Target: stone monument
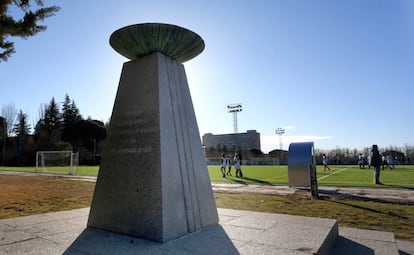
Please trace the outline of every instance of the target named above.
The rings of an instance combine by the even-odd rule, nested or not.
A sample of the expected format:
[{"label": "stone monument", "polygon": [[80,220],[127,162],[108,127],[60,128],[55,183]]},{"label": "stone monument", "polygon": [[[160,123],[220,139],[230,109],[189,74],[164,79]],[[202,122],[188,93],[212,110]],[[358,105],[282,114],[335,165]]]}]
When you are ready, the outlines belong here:
[{"label": "stone monument", "polygon": [[197,124],[183,63],[201,53],[204,48],[204,42],[200,36],[184,28],[173,25],[156,23],[146,23],[128,26],[115,31],[110,38],[110,44],[117,52],[132,60],[124,63],[108,131],[88,221],[88,227],[97,228],[160,242],[165,242],[209,226],[218,224],[218,215],[204,156]]}]

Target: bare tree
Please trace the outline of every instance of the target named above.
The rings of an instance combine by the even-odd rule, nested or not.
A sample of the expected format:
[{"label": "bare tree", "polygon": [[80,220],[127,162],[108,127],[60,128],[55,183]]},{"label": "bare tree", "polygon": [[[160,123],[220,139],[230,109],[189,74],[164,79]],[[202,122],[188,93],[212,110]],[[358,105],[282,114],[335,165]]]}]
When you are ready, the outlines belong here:
[{"label": "bare tree", "polygon": [[1,115],[2,116],[6,119],[7,125],[7,133],[9,137],[12,134],[17,114],[17,109],[13,103],[10,103],[2,106]]}]

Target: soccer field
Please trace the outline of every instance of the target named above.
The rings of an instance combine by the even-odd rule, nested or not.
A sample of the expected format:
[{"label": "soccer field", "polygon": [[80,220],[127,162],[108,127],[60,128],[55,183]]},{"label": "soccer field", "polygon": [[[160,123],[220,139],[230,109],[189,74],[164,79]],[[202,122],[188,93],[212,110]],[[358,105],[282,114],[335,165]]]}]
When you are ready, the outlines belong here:
[{"label": "soccer field", "polygon": [[[329,171],[324,171],[323,166],[317,165],[317,171],[318,185],[323,186],[342,186],[365,187],[384,187],[407,188],[414,188],[414,166],[410,165],[398,165],[392,170],[387,169],[381,172],[380,179],[383,184],[382,186],[372,184],[373,180],[373,169],[366,168],[361,170],[358,166],[347,165],[330,166],[331,170]],[[236,178],[235,175],[235,170],[232,169],[232,176],[227,176],[224,179],[220,171],[220,166],[208,166],[210,177],[212,182],[227,182],[253,184],[288,184],[288,166],[253,166],[247,165],[241,167],[244,175],[244,179]]]},{"label": "soccer field", "polygon": [[[414,165],[396,165],[395,169],[391,170],[387,169],[381,172],[380,179],[384,185],[376,185],[372,184],[373,174],[373,170],[366,167],[363,171],[358,166],[338,165],[330,165],[331,171],[323,171],[323,166],[318,165],[317,170],[318,186],[365,187],[378,187],[401,188],[414,188]],[[232,169],[232,176],[227,176],[223,179],[219,165],[209,165],[208,169],[211,181],[216,182],[251,184],[280,184],[284,185],[288,184],[288,167],[276,165],[272,166],[259,166],[243,165],[242,170],[245,178],[236,178],[234,166]],[[87,176],[97,176],[99,166],[77,166],[78,175]],[[0,167],[0,170],[9,171],[36,172],[34,167]],[[48,171],[58,173],[67,173],[69,168],[54,168]]]}]

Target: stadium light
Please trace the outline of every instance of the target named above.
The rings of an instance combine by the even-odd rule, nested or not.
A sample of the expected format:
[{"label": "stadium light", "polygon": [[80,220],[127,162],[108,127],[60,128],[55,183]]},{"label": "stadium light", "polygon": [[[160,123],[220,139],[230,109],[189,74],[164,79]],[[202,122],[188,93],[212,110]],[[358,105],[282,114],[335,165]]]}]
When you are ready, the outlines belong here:
[{"label": "stadium light", "polygon": [[276,132],[277,136],[278,134],[279,136],[280,150],[282,150],[282,136],[285,132],[286,131],[282,128],[277,128],[275,132]]},{"label": "stadium light", "polygon": [[241,103],[237,103],[239,104],[231,104],[227,106],[228,112],[233,114],[233,121],[234,133],[238,133],[238,128],[237,113],[242,111],[242,107]]}]

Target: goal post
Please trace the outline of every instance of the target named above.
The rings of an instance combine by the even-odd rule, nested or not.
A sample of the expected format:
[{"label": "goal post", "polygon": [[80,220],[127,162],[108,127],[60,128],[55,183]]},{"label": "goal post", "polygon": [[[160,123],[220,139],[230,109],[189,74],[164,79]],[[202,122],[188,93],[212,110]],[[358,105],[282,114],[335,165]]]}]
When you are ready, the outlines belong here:
[{"label": "goal post", "polygon": [[77,168],[79,161],[79,152],[75,153],[72,151],[37,151],[36,154],[36,172],[49,173],[63,174],[67,174],[76,175],[77,173]]}]

